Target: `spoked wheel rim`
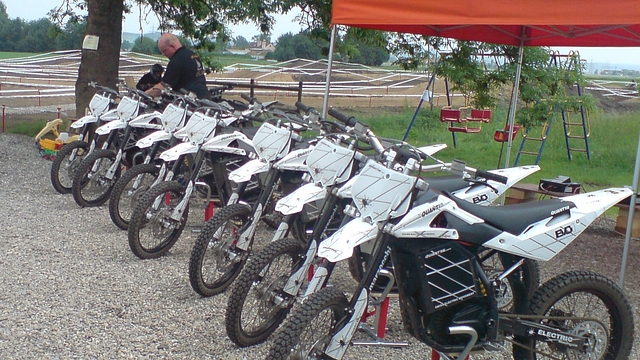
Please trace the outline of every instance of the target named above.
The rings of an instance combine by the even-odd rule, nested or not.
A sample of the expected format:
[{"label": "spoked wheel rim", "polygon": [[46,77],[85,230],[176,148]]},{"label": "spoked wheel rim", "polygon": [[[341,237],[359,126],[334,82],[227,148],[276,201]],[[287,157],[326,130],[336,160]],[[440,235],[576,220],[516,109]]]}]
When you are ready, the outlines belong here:
[{"label": "spoked wheel rim", "polygon": [[[563,354],[563,359],[580,360],[590,360],[605,359],[609,343],[609,329],[612,325],[612,318],[607,305],[596,295],[589,292],[575,292],[565,296],[556,302],[545,312],[545,316],[562,318],[566,316],[567,320],[544,320],[543,323],[575,335],[586,336],[589,340],[588,348],[586,352],[553,342],[535,341],[535,349],[538,355],[537,359],[545,359],[544,354]],[[573,317],[578,319],[571,319]]]},{"label": "spoked wheel rim", "polygon": [[324,353],[324,349],[329,342],[333,334],[337,321],[333,308],[327,308],[318,314],[308,327],[304,329],[300,336],[300,340],[297,345],[292,350],[289,359],[293,360],[312,359],[320,359]]},{"label": "spoked wheel rim", "polygon": [[[118,212],[122,219],[130,219],[134,209],[140,199],[146,192],[149,189],[156,177],[151,174],[146,174],[144,173],[137,176],[142,176],[139,186],[134,188],[135,180],[131,182],[131,186],[127,186],[122,193],[119,199],[118,204]],[[145,183],[145,179],[150,180]]]},{"label": "spoked wheel rim", "polygon": [[201,266],[202,279],[205,284],[212,287],[216,284],[225,282],[229,277],[234,276],[236,267],[240,265],[244,259],[245,253],[235,248],[241,233],[241,229],[244,223],[241,219],[231,219],[225,223],[223,228],[219,229],[209,243]]},{"label": "spoked wheel rim", "polygon": [[107,176],[109,169],[113,164],[113,160],[104,158],[99,160],[99,166],[97,171],[86,174],[82,180],[80,191],[82,195],[82,198],[89,202],[95,201],[101,198],[104,198],[109,192],[115,183],[115,175],[113,179],[109,179]]},{"label": "spoked wheel rim", "polygon": [[282,311],[286,310],[284,306],[279,305],[277,301],[284,301],[283,290],[287,282],[292,269],[295,264],[293,257],[289,254],[282,254],[287,256],[281,256],[277,258],[261,271],[261,276],[259,280],[253,283],[248,292],[240,316],[241,328],[244,333],[249,336],[254,336],[266,330],[275,322],[279,321],[277,314]]},{"label": "spoked wheel rim", "polygon": [[163,250],[165,246],[173,241],[174,233],[179,230],[186,219],[186,208],[180,221],[177,221],[171,217],[175,209],[176,205],[180,202],[181,198],[170,192],[159,195],[159,206],[156,210],[153,205],[147,209],[143,223],[139,231],[139,243],[144,251],[151,253]]}]

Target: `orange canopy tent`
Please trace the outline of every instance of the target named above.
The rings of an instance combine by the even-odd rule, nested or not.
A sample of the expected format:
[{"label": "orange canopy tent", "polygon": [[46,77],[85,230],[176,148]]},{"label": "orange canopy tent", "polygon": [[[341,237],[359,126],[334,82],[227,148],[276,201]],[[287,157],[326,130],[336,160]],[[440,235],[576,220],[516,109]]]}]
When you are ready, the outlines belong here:
[{"label": "orange canopy tent", "polygon": [[377,0],[332,0],[332,23],[356,27],[398,32],[403,32],[473,41],[478,41],[520,46],[610,46],[615,47],[640,46],[640,3],[636,0],[536,0],[467,0],[445,1],[407,0],[401,2]]},{"label": "orange canopy tent", "polygon": [[[523,46],[622,47],[640,46],[640,1],[634,0],[479,0],[432,1],[420,0],[390,1],[386,0],[332,0],[332,24],[397,32],[401,32],[466,40],[520,46],[520,60],[514,87],[518,88]],[[624,276],[635,207],[630,206],[620,278],[620,286],[624,286]],[[640,138],[633,181],[634,193],[631,198],[632,205],[636,203],[640,165]],[[510,111],[509,125],[513,129],[513,118],[515,111]],[[517,95],[515,91],[510,106],[515,109]],[[509,135],[509,147],[507,151],[507,165],[511,142]]]}]

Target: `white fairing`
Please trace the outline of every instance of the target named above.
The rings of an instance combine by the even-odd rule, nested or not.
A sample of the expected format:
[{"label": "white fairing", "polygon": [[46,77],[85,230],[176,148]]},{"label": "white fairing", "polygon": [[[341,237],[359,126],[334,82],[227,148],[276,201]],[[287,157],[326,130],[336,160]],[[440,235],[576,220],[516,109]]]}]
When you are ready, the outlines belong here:
[{"label": "white fairing", "polygon": [[320,243],[318,251],[318,256],[326,259],[331,262],[336,262],[347,259],[352,256],[354,248],[368,241],[375,239],[378,233],[378,227],[376,223],[372,224],[363,220],[362,218],[355,218],[340,228],[328,238]]},{"label": "white fairing", "polygon": [[294,192],[278,200],[275,206],[275,210],[285,215],[289,215],[301,212],[305,204],[323,199],[326,197],[327,191],[326,189],[315,184],[309,183],[297,188]]},{"label": "white fairing", "polygon": [[89,104],[89,108],[90,114],[98,117],[108,111],[109,107],[113,100],[113,98],[107,97],[97,92],[92,98]]},{"label": "white fairing", "polygon": [[308,156],[313,150],[313,148],[305,148],[305,149],[292,150],[289,154],[285,155],[282,159],[278,160],[274,167],[280,170],[298,171],[303,172],[308,172],[309,169],[306,163]]},{"label": "white fairing", "polygon": [[238,131],[234,131],[233,133],[229,134],[221,134],[213,137],[205,142],[202,146],[205,151],[212,152],[216,152],[233,154],[240,155],[246,155],[246,147],[241,147],[229,146],[234,142],[240,142],[251,146],[252,142],[247,136],[242,133]]},{"label": "white fairing", "polygon": [[[489,186],[481,184],[476,184],[450,193],[458,198],[477,204],[487,205],[493,202],[507,190],[515,184],[530,175],[540,170],[539,165],[529,165],[502,169],[490,170],[489,172],[503,176],[504,176],[508,179],[506,185],[489,179],[487,182]],[[497,192],[493,190],[494,188]]]},{"label": "white fairing", "polygon": [[154,143],[158,141],[166,141],[171,139],[172,135],[164,130],[158,130],[140,139],[136,142],[136,146],[140,148],[148,148]]},{"label": "white fairing", "polygon": [[228,176],[228,179],[236,183],[240,183],[249,181],[252,175],[267,172],[270,168],[269,164],[263,161],[258,159],[254,159],[244,164],[240,167],[230,172]]},{"label": "white fairing", "polygon": [[408,210],[410,203],[409,195],[412,190],[417,179],[415,177],[397,172],[392,169],[389,169],[374,161],[368,161],[357,177],[352,188],[352,193],[354,201],[363,218],[367,218],[372,222],[384,221],[390,217],[394,217],[402,215]]},{"label": "white fairing", "polygon": [[139,101],[127,96],[123,97],[120,101],[116,109],[116,111],[119,119],[125,122],[129,121],[138,115],[138,110],[139,112],[140,105]]},{"label": "white fairing", "polygon": [[259,158],[268,162],[274,161],[282,157],[289,152],[289,149],[291,141],[291,130],[277,127],[269,123],[263,123],[253,138],[253,145]]},{"label": "white fairing", "polygon": [[185,108],[178,107],[174,104],[169,104],[162,113],[161,118],[162,125],[164,130],[170,133],[174,132],[180,128],[183,127],[186,119],[187,112]]},{"label": "white fairing", "polygon": [[194,112],[184,127],[176,132],[175,136],[194,145],[202,145],[213,133],[217,126],[217,120],[214,116],[209,116],[201,112]]},{"label": "white fairing", "polygon": [[318,183],[325,187],[331,186],[342,181],[346,181],[346,177],[351,176],[350,166],[353,162],[355,151],[341,146],[325,138],[319,141],[307,158],[307,165],[314,182]]},{"label": "white fairing", "polygon": [[510,234],[505,232],[484,244],[487,247],[541,261],[548,261],[567,246],[598,217],[611,207],[632,194],[632,190],[625,188],[610,188],[602,190],[565,197],[561,200],[573,202],[576,206],[567,212],[563,212],[551,215],[547,218],[531,225],[521,234]]},{"label": "white fairing", "polygon": [[449,239],[456,239],[459,237],[458,233],[455,229],[451,229],[434,227],[432,223],[437,216],[443,212],[448,212],[459,218],[469,224],[482,223],[483,220],[458,208],[455,202],[446,196],[438,195],[435,200],[412,208],[398,223],[391,227],[387,232],[395,237],[402,238],[424,238],[422,237]]}]

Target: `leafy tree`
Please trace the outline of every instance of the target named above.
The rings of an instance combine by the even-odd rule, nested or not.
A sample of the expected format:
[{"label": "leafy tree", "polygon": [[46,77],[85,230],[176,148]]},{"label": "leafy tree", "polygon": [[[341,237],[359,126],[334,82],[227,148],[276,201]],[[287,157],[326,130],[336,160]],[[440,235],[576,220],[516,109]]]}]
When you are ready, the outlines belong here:
[{"label": "leafy tree", "polygon": [[122,50],[126,50],[127,51],[132,49],[133,45],[130,41],[126,40],[123,40],[121,47]]},{"label": "leafy tree", "polygon": [[320,46],[313,42],[308,33],[302,32],[296,35],[289,33],[282,35],[278,40],[276,49],[273,53],[269,54],[268,58],[272,58],[281,61],[285,61],[297,58],[301,58],[315,60],[322,58]]},{"label": "leafy tree", "polygon": [[152,55],[157,54],[161,54],[158,48],[157,42],[149,37],[138,37],[134,42],[134,44],[130,51],[146,54]]},{"label": "leafy tree", "polygon": [[234,43],[234,47],[240,49],[245,49],[249,44],[248,40],[242,36],[238,36],[237,38],[236,36]]}]

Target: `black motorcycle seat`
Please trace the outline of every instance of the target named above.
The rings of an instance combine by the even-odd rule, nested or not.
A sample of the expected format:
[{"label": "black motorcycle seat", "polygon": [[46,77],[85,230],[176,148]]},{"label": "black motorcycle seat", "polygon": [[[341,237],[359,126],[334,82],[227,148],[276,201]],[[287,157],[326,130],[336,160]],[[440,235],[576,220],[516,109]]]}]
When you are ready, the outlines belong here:
[{"label": "black motorcycle seat", "polygon": [[515,235],[519,235],[530,225],[546,218],[568,212],[570,208],[575,208],[575,204],[569,201],[565,201],[557,198],[531,202],[498,206],[487,206],[477,205],[467,201],[458,198],[448,193],[444,193],[450,198],[462,209],[482,219],[487,223],[497,228]]}]

